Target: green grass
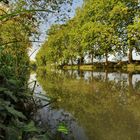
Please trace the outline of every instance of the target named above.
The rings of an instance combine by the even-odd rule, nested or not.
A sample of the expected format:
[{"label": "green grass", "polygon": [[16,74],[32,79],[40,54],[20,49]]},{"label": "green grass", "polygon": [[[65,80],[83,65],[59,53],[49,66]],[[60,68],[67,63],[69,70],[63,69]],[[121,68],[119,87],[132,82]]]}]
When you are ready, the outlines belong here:
[{"label": "green grass", "polygon": [[[85,65],[77,66],[79,65],[67,66],[67,65],[63,67],[63,69],[68,70],[72,70],[70,69],[76,70],[80,69],[81,70],[90,70],[88,71],[93,70],[97,68],[95,64],[95,66],[93,65]],[[132,64],[127,64],[126,66],[123,65],[121,66],[123,70],[124,69],[131,72],[136,70],[140,71],[140,65]]]},{"label": "green grass", "polygon": [[140,71],[140,65],[134,64],[128,64],[127,66],[127,70],[131,72],[132,71]]},{"label": "green grass", "polygon": [[135,64],[128,64],[127,67],[127,71],[131,71],[129,72],[134,71],[135,71]]},{"label": "green grass", "polygon": [[95,68],[95,66],[91,65],[82,65],[80,66],[76,65],[78,66],[74,65],[72,66],[64,66],[63,69],[68,70],[72,69],[75,70],[79,70],[77,69],[84,70],[94,70]]},{"label": "green grass", "polygon": [[80,70],[94,70],[95,68],[95,66],[91,65],[82,65],[81,67],[80,65]]},{"label": "green grass", "polygon": [[[92,65],[88,64],[86,65],[66,65],[62,68],[65,70],[79,70],[77,69],[81,70],[84,70],[91,71],[96,69],[99,68],[104,68],[103,64],[102,67],[101,66],[99,67],[99,64]],[[114,67],[113,66],[111,67],[108,66],[108,68],[122,69],[125,70],[132,72],[138,70],[136,71],[140,71],[140,65],[138,64],[125,64],[127,65],[122,65],[118,67],[117,68],[115,64]],[[57,69],[58,68],[54,65],[48,65],[44,67],[44,66],[38,68],[43,69],[49,70],[53,69]]]},{"label": "green grass", "polygon": [[135,70],[139,70],[140,72],[140,65],[136,65],[135,68]]},{"label": "green grass", "polygon": [[67,66],[67,65],[62,68],[66,70],[74,69],[72,70],[77,70],[78,68],[78,66],[73,66],[75,65],[71,66]]}]

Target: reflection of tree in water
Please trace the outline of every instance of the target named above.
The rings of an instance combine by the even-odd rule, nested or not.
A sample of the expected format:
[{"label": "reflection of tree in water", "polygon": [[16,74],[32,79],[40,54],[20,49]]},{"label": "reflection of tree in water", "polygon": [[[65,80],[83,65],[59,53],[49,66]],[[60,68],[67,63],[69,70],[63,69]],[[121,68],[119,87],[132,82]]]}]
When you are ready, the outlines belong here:
[{"label": "reflection of tree in water", "polygon": [[140,109],[139,111],[140,102],[139,98],[132,93],[132,89],[130,93],[129,86],[125,80],[121,79],[116,82],[114,81],[109,81],[105,82],[104,80],[98,81],[95,80],[88,83],[88,84],[82,79],[76,80],[78,79],[72,79],[61,74],[55,74],[47,73],[46,80],[38,79],[40,83],[43,87],[43,89],[47,91],[49,96],[58,98],[61,100],[56,104],[55,108],[62,108],[66,112],[71,113],[77,121],[84,129],[89,140],[117,140],[140,139],[140,132],[139,134],[140,126],[138,125],[140,122]]},{"label": "reflection of tree in water", "polygon": [[132,76],[133,74],[131,72],[129,73],[128,74],[129,88],[130,92],[133,92],[134,88],[133,87],[132,80]]},{"label": "reflection of tree in water", "polygon": [[84,71],[78,70],[78,76],[81,78],[85,77],[84,76]]},{"label": "reflection of tree in water", "polygon": [[135,84],[135,90],[139,92],[140,95],[140,81],[136,81]]}]

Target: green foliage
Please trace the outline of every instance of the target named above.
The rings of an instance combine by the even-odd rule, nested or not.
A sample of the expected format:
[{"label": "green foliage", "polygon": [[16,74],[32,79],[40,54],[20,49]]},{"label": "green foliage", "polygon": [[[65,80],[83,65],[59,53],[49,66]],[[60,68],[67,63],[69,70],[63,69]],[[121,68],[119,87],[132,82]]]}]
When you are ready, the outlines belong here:
[{"label": "green foliage", "polygon": [[[2,82],[0,89],[0,121],[1,119],[0,123],[1,129],[0,127],[1,137],[2,135],[3,139],[12,140],[10,139],[18,140],[22,138],[18,138],[23,136],[24,132],[28,132],[27,133],[30,131],[34,132],[33,122],[28,124],[27,117],[28,119],[27,113],[28,115],[27,111],[28,111],[25,105],[28,106],[31,104],[31,96],[29,96],[26,94],[24,93],[28,90],[25,88],[19,86],[23,83],[12,79],[9,80],[6,80]],[[29,125],[26,125],[27,124]]]},{"label": "green foliage", "polygon": [[35,71],[37,68],[36,62],[34,61],[30,61],[30,66],[33,71]]},{"label": "green foliage", "polygon": [[[22,140],[31,138],[34,139],[49,139],[48,134],[40,135],[40,133],[31,119],[29,114],[34,111],[34,105],[31,91],[29,91],[27,82],[29,77],[29,62],[28,51],[31,46],[31,36],[38,36],[38,27],[39,23],[38,19],[46,18],[51,13],[61,10],[61,6],[67,3],[71,4],[71,0],[51,1],[47,1],[43,0],[39,1],[29,0],[14,0],[6,6],[7,5],[0,6],[0,139],[5,140]],[[74,18],[63,25],[54,25],[48,32],[48,40],[43,45],[37,56],[37,64],[40,65],[46,66],[47,62],[64,65],[70,62],[72,63],[78,59],[81,64],[86,53],[95,57],[100,56],[104,56],[108,57],[108,54],[116,52],[125,49],[127,50],[136,48],[135,44],[139,38],[139,21],[137,17],[139,17],[138,5],[137,1],[111,0],[103,1],[105,0],[95,0],[97,1],[87,0],[81,9],[78,9]],[[67,135],[69,129],[64,125],[58,125],[58,131]],[[8,1],[4,0],[4,4],[8,4]],[[44,96],[40,98],[47,100]],[[123,41],[118,42],[119,39]]]},{"label": "green foliage", "polygon": [[[30,66],[28,52],[32,44],[31,45],[32,40],[38,39],[38,27],[40,23],[39,19],[43,17],[44,20],[45,16],[47,18],[50,13],[58,12],[61,8],[62,5],[67,4],[71,5],[71,0],[65,0],[54,2],[56,1],[47,1],[43,0],[39,1],[29,0],[11,0],[13,1],[6,0],[2,0],[0,3],[0,140],[26,140],[30,138],[42,140],[40,139],[50,139],[46,134],[42,135],[42,132],[36,128],[34,121],[31,117],[31,113],[35,110],[35,103],[34,99],[32,95],[33,93],[28,89],[29,69]],[[31,63],[31,65],[34,69],[36,67],[35,63]],[[46,98],[42,96],[42,98],[46,100]]]},{"label": "green foliage", "polygon": [[[2,139],[11,140],[21,140],[25,132],[24,131],[20,126],[21,122],[24,127],[28,124],[27,117],[28,119],[27,112],[25,105],[27,105],[32,104],[31,100],[31,96],[28,95],[32,94],[28,91],[26,84],[28,77],[29,69],[28,71],[29,58],[27,53],[29,48],[30,48],[31,44],[29,40],[29,36],[30,36],[26,29],[23,25],[25,19],[17,17],[18,18],[8,20],[3,22],[0,22],[0,121],[1,119],[0,124],[2,126],[0,129],[0,135]],[[7,11],[6,10],[7,7],[0,7],[3,11]],[[2,11],[1,16],[5,15],[5,12],[3,12]]]},{"label": "green foliage", "polygon": [[68,129],[66,125],[62,123],[60,123],[57,129],[57,131],[65,134],[68,134]]},{"label": "green foliage", "polygon": [[43,63],[52,63],[64,65],[69,63],[73,64],[73,62],[79,60],[82,64],[82,59],[86,55],[90,57],[93,64],[93,58],[106,58],[106,62],[108,62],[108,58],[110,54],[122,56],[127,56],[126,52],[130,51],[129,52],[129,62],[132,62],[132,50],[137,49],[138,51],[139,33],[139,15],[140,17],[139,9],[139,5],[138,1],[132,0],[116,0],[118,1],[110,0],[94,0],[96,1],[89,0],[85,0],[82,8],[77,9],[75,17],[62,25],[53,25],[49,31],[47,40],[43,45],[36,57],[38,65],[43,65]]}]

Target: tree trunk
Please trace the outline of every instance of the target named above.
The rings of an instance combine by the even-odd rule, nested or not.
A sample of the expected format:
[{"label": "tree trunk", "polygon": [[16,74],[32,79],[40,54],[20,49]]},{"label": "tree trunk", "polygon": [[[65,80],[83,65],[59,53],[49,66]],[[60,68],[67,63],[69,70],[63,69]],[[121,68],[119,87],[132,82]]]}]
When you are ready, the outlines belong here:
[{"label": "tree trunk", "polygon": [[106,60],[106,64],[104,65],[108,65],[108,53],[107,50],[105,54]]},{"label": "tree trunk", "polygon": [[73,65],[73,58],[71,56],[71,65]]},{"label": "tree trunk", "polygon": [[91,76],[91,80],[92,82],[94,78],[93,77],[93,70]]},{"label": "tree trunk", "polygon": [[105,82],[108,82],[108,72],[109,71],[105,70]]},{"label": "tree trunk", "polygon": [[131,63],[133,62],[132,51],[133,51],[131,47],[129,50],[128,59],[130,64]]},{"label": "tree trunk", "polygon": [[134,89],[133,90],[132,77],[133,75],[131,71],[129,74],[128,72],[128,77],[129,85],[129,89],[132,93]]},{"label": "tree trunk", "polygon": [[79,58],[79,63],[81,66],[81,58]]},{"label": "tree trunk", "polygon": [[80,58],[80,64],[81,66],[84,62],[84,57],[82,55]]},{"label": "tree trunk", "polygon": [[93,65],[93,53],[91,53],[91,62]]}]

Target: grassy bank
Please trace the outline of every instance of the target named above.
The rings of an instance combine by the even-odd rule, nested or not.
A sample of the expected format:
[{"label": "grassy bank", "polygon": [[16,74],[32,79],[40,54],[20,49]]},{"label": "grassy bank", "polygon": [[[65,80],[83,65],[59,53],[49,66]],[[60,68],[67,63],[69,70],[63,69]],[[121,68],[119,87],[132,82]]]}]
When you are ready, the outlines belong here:
[{"label": "grassy bank", "polygon": [[140,71],[140,64],[128,64],[127,66],[127,70],[131,72],[132,71]]},{"label": "grassy bank", "polygon": [[72,69],[73,70],[79,70],[77,69],[82,70],[94,70],[95,68],[95,66],[91,65],[66,65],[68,66],[64,66],[63,69],[68,70]]},{"label": "grassy bank", "polygon": [[116,63],[112,62],[114,63],[108,63],[108,65],[105,63],[100,63],[90,64],[76,65],[67,65],[63,66],[63,69],[66,70],[87,70],[91,71],[99,68],[102,69],[121,69],[129,71],[136,71],[134,70],[140,71],[140,64],[127,64],[126,62],[120,63]]}]

